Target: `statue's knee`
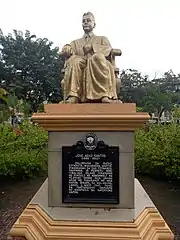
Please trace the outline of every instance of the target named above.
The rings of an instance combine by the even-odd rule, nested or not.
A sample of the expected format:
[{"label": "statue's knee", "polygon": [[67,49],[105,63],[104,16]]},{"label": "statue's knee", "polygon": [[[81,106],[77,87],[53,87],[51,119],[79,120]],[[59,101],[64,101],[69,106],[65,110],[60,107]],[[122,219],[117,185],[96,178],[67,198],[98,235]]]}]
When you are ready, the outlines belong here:
[{"label": "statue's knee", "polygon": [[105,59],[105,56],[103,54],[99,53],[95,53],[94,55],[93,53],[92,60],[95,61],[101,61]]},{"label": "statue's knee", "polygon": [[81,64],[82,60],[79,58],[75,58],[74,60],[74,64],[79,66]]},{"label": "statue's knee", "polygon": [[80,66],[82,63],[82,59],[80,58],[73,58],[69,59],[69,64],[73,66]]}]

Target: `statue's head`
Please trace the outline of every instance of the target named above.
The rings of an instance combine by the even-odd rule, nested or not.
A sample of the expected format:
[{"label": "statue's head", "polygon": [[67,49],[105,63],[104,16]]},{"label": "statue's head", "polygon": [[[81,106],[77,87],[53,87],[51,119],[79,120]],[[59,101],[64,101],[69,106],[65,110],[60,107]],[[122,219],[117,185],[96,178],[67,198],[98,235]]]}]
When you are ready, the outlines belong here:
[{"label": "statue's head", "polygon": [[95,20],[94,15],[90,12],[86,12],[88,13],[84,13],[82,19],[82,24],[84,32],[88,33],[89,32],[90,32],[94,29],[96,24],[95,25]]}]

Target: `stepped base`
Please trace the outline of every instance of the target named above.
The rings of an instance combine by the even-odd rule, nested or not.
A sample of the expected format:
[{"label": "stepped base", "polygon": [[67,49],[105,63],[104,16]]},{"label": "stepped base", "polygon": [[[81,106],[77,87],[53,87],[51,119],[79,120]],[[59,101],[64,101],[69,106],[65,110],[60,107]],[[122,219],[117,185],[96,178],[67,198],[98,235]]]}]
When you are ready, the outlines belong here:
[{"label": "stepped base", "polygon": [[10,233],[11,239],[18,240],[98,240],[139,240],[143,239],[146,240],[172,240],[174,237],[170,229],[150,199],[137,179],[135,179],[135,209],[126,209],[80,208],[58,207],[48,207],[47,199],[48,194],[47,190],[48,180],[45,181],[34,197],[11,229]]}]

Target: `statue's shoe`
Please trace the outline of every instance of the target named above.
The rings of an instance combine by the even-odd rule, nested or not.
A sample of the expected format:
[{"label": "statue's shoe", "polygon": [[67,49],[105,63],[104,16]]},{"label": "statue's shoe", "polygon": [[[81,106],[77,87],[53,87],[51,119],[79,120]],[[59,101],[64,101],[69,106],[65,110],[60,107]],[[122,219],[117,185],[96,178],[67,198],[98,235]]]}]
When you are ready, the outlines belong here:
[{"label": "statue's shoe", "polygon": [[69,103],[70,104],[74,104],[79,102],[77,97],[70,97],[64,102],[68,104]]},{"label": "statue's shoe", "polygon": [[122,101],[117,99],[109,99],[108,97],[104,97],[103,99],[102,97],[102,103],[122,103]]}]

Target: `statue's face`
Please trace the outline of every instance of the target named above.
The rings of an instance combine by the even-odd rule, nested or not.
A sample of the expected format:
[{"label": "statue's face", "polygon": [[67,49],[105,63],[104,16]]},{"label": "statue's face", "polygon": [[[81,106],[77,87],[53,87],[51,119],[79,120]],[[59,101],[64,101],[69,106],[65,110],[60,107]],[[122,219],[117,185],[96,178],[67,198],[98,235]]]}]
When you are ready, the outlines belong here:
[{"label": "statue's face", "polygon": [[93,29],[95,25],[94,18],[90,15],[87,15],[83,16],[82,22],[83,30],[86,32],[91,32]]}]

